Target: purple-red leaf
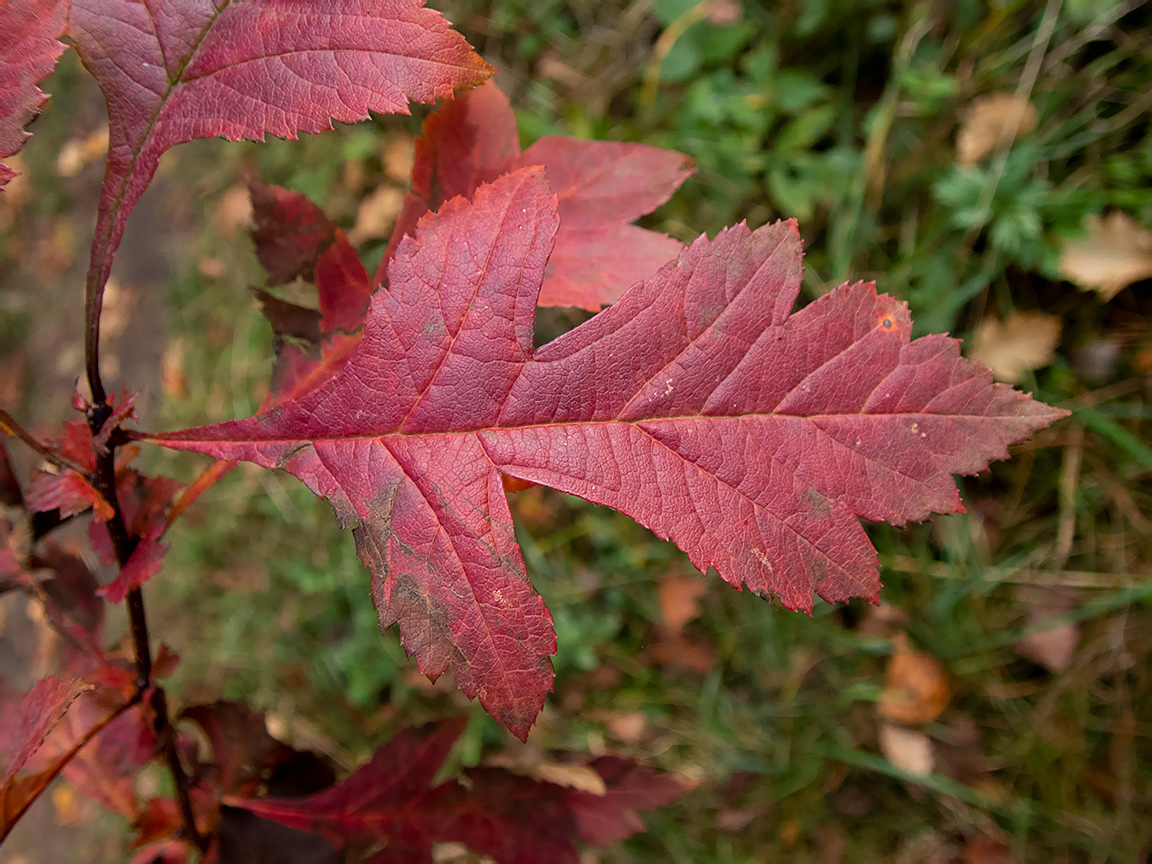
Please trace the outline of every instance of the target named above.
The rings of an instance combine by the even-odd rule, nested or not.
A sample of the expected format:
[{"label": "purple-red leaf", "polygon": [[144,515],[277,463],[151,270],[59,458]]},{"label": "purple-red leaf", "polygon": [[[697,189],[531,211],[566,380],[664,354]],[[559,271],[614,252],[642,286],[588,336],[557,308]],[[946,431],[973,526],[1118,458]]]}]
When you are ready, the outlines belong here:
[{"label": "purple-red leaf", "polygon": [[[118,471],[117,484],[118,497],[128,534],[136,540],[135,548],[113,581],[99,590],[99,594],[113,603],[121,602],[130,590],[144,583],[161,569],[163,556],[169,547],[159,542],[167,527],[167,512],[173,497],[181,485],[176,481],[163,476],[149,477],[130,469]],[[105,566],[115,565],[116,560],[105,522],[93,520],[89,527],[90,540]]]},{"label": "purple-red leaf", "polygon": [[427,119],[416,147],[411,189],[373,283],[378,285],[386,282],[386,269],[404,235],[412,233],[419,218],[458,194],[470,199],[480,185],[522,167],[541,165],[559,201],[560,227],[538,299],[539,306],[576,306],[595,311],[614,302],[630,285],[648,277],[679,252],[682,244],[664,235],[626,224],[662,205],[694,170],[692,161],[683,154],[646,145],[548,136],[520,153],[515,116],[506,98],[490,81],[455,102],[444,105]]},{"label": "purple-red leaf", "polygon": [[[33,472],[26,494],[28,509],[32,512],[43,512],[59,509],[61,517],[69,517],[85,511],[89,507],[94,507],[97,517],[103,521],[113,516],[112,507],[88,481],[87,477],[69,469],[59,469],[58,474],[38,470]],[[64,421],[64,434],[52,447],[62,456],[88,472],[95,471],[95,457],[92,434],[86,422],[78,420]]]},{"label": "purple-red leaf", "polygon": [[[90,765],[118,721],[132,720],[123,713],[127,704],[124,684],[131,690],[132,676],[113,667],[103,667],[80,679],[46,678],[37,683],[19,702],[5,705],[0,713],[0,751],[7,751],[8,759],[0,789],[0,842],[26,810],[62,770],[70,781],[91,795],[92,791],[84,787],[86,765]],[[115,779],[127,781],[131,793],[131,777],[137,767],[120,760],[95,773],[102,792]]]},{"label": "purple-red leaf", "polygon": [[[17,153],[31,135],[24,128],[36,115],[47,96],[36,85],[51,73],[66,46],[57,39],[63,30],[68,12],[68,0],[6,0],[0,7],[0,29],[4,42],[0,57],[0,160]],[[0,188],[16,175],[9,167],[0,162]]]},{"label": "purple-red leaf", "polygon": [[218,701],[213,703],[188,707],[181,714],[181,718],[195,723],[203,729],[211,746],[212,763],[215,785],[225,793],[244,795],[252,794],[261,782],[267,779],[268,769],[292,754],[292,750],[272,737],[267,731],[264,714],[252,710],[242,702]]},{"label": "purple-red leaf", "polygon": [[60,761],[32,766],[32,770],[24,770],[43,745],[46,738],[65,716],[69,707],[88,687],[79,680],[67,681],[51,676],[40,681],[16,704],[6,706],[0,717],[0,733],[4,734],[3,747],[9,754],[3,781],[0,785],[0,843],[27,809],[59,773]]},{"label": "purple-red leaf", "polygon": [[[260,300],[278,338],[278,357],[271,388],[261,408],[266,409],[318,384],[338,370],[357,347],[371,295],[369,276],[343,231],[303,195],[276,186],[250,182],[255,226],[252,235],[258,257],[269,273],[269,285],[283,284],[299,278],[316,285],[319,299],[319,314],[262,293]],[[283,340],[286,335],[310,343],[308,350]]]},{"label": "purple-red leaf", "polygon": [[43,744],[49,733],[63,718],[71,705],[82,693],[93,688],[79,679],[69,680],[49,676],[39,681],[22,699],[12,715],[4,725],[5,731],[5,748],[10,752],[3,781],[6,786],[24,767],[28,760]]},{"label": "purple-red leaf", "polygon": [[432,790],[436,775],[464,726],[463,718],[403,730],[374,753],[372,760],[337,785],[308,797],[299,799],[227,799],[228,803],[297,830],[315,832],[339,844],[356,840],[385,839],[390,849],[411,851],[416,860],[431,860],[431,846],[436,838],[427,834],[418,820],[424,799]]},{"label": "purple-red leaf", "polygon": [[336,786],[304,799],[230,799],[229,803],[298,830],[316,832],[336,843],[384,843],[385,848],[372,862],[432,862],[433,843],[455,840],[501,864],[528,864],[545,861],[566,864],[578,862],[575,841],[604,846],[645,829],[637,812],[672,802],[691,787],[677,778],[642,767],[628,760],[608,757],[594,760],[588,766],[602,778],[603,795],[520,776],[500,768],[478,768],[467,771],[465,785],[453,779],[433,788],[434,778],[464,726],[460,720],[403,730],[375,752],[372,760]]},{"label": "purple-red leaf", "polygon": [[30,566],[35,569],[49,571],[54,575],[34,586],[30,576],[21,586],[39,595],[45,601],[45,611],[56,630],[70,639],[84,656],[98,662],[103,662],[102,633],[105,603],[96,595],[99,585],[94,575],[82,559],[50,543],[46,543],[31,557]]},{"label": "purple-red leaf", "polygon": [[359,350],[334,378],[263,415],[204,428],[148,437],[167,446],[288,470],[332,503],[342,525],[354,525],[359,555],[372,572],[372,592],[383,627],[398,623],[404,644],[433,678],[452,666],[459,686],[523,739],[551,687],[555,639],[549,614],[527,578],[504,493],[501,475],[547,485],[621,511],[682,548],[695,566],[795,609],[811,610],[814,593],[829,601],[879,597],[878,560],[859,519],[901,524],[962,507],[951,474],[974,473],[1007,454],[1007,446],[1067,414],[993,382],[989,370],[960,356],[958,340],[936,335],[913,340],[907,306],[863,283],[845,284],[792,315],[801,280],[801,246],[795,223],[779,223],[753,231],[742,225],[698,240],[646,282],[632,287],[616,304],[548,345],[532,350],[535,303],[557,227],[557,203],[538,168],[519,170],[477,190],[473,204],[454,198],[399,246],[387,289],[375,293]]},{"label": "purple-red leaf", "polygon": [[85,64],[100,84],[109,108],[110,143],[90,267],[90,290],[98,291],[105,283],[128,216],[156,171],[160,156],[172,146],[198,138],[262,139],[267,134],[291,138],[332,128],[332,121],[353,122],[368,118],[369,112],[407,113],[409,101],[429,102],[482,82],[492,71],[436,11],[424,7],[423,0],[206,0],[73,0],[68,30]]}]

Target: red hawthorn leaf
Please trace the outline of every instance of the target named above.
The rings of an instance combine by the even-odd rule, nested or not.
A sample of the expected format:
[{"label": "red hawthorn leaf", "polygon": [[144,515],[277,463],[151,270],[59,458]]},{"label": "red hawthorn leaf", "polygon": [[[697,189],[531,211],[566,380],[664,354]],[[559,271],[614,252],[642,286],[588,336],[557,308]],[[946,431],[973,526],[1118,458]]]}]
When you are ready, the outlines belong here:
[{"label": "red hawthorn leaf", "polygon": [[160,643],[153,661],[153,674],[154,678],[166,678],[170,676],[179,664],[180,660],[180,655],[169,647],[166,643]]},{"label": "red hawthorn leaf", "polygon": [[251,0],[227,3],[206,0],[73,0],[68,31],[85,65],[96,78],[109,104],[110,143],[89,273],[99,289],[105,283],[129,213],[153,177],[161,155],[175,144],[210,137],[263,140],[267,133],[294,140],[299,132],[315,133],[332,128],[332,120],[348,123],[367,119],[369,112],[408,113],[409,100],[428,103],[484,81],[492,71],[438,12],[424,7],[423,0]]},{"label": "red hawthorn leaf", "polygon": [[250,180],[248,186],[252,208],[252,221],[250,233],[258,259],[268,274],[267,284],[271,286],[287,284],[299,278],[313,283],[316,265],[321,255],[331,247],[341,229],[302,194],[277,186]]},{"label": "red hawthorn leaf", "polygon": [[[150,712],[142,705],[130,709],[113,720],[64,767],[62,774],[80,793],[132,822],[139,817],[139,806],[136,795],[136,777],[142,767],[151,760],[155,745]],[[61,728],[60,750],[70,746],[110,711],[116,710],[117,704],[109,699],[99,700],[93,699],[79,702],[79,710],[72,711]],[[131,680],[134,676],[124,671],[126,679]],[[128,695],[121,693],[120,702]]]},{"label": "red hawthorn leaf", "polygon": [[68,748],[61,749],[58,745],[65,727],[76,714],[75,707],[82,696],[93,690],[95,685],[91,679],[66,679],[50,676],[41,680],[16,704],[6,706],[0,714],[0,748],[7,751],[8,759],[3,782],[0,786],[0,842],[4,839],[27,808],[38,797],[57,775],[63,762],[69,757]]},{"label": "red hawthorn leaf", "polygon": [[[36,85],[51,73],[66,46],[56,38],[62,33],[68,13],[68,0],[9,0],[0,6],[0,33],[4,33],[4,48],[0,55],[0,160],[13,155],[20,150],[31,134],[24,129],[38,113],[47,96]],[[17,175],[0,161],[0,188]]]},{"label": "red hawthorn leaf", "polygon": [[[140,767],[150,759],[154,743],[151,718],[142,704],[124,710],[135,691],[134,674],[123,667],[108,665],[93,668],[92,663],[75,653],[70,659],[69,667],[82,671],[87,690],[72,702],[62,720],[55,725],[41,746],[26,764],[26,772],[50,779],[63,764],[62,775],[81,793],[129,819],[136,819],[135,777]],[[75,748],[97,728],[97,734],[75,753]]]},{"label": "red hawthorn leaf", "polygon": [[76,472],[66,470],[58,475],[42,471],[34,471],[28,490],[29,509],[34,512],[44,512],[58,509],[62,518],[67,518],[83,512],[92,507],[98,519],[105,520],[112,518],[114,511],[95,488]]},{"label": "red hawthorn leaf", "polygon": [[444,105],[428,117],[417,142],[411,189],[372,284],[378,285],[386,282],[386,269],[404,235],[413,233],[419,218],[458,194],[470,199],[478,187],[518,168],[541,165],[559,199],[560,227],[538,299],[539,306],[576,306],[595,311],[616,301],[627,287],[648,277],[680,252],[681,244],[668,236],[626,224],[662,205],[694,170],[692,161],[683,154],[646,145],[547,136],[520,153],[515,116],[507,99],[491,80],[460,99]]},{"label": "red hawthorn leaf", "polygon": [[[61,473],[34,470],[26,493],[28,508],[31,512],[44,512],[59,508],[62,519],[73,516],[93,507],[99,520],[107,520],[113,516],[112,507],[88,481],[85,477],[73,471],[60,469]],[[53,446],[60,454],[90,472],[95,471],[95,457],[92,447],[92,435],[87,423],[81,420],[64,421],[65,435]]]},{"label": "red hawthorn leaf", "polygon": [[616,301],[626,288],[653,275],[662,265],[677,256],[683,244],[665,235],[627,224],[661,206],[694,170],[690,159],[680,153],[644,145],[548,136],[537,141],[522,154],[515,166],[544,165],[549,182],[559,199],[560,225],[540,295],[539,306],[576,306],[595,311]]},{"label": "red hawthorn leaf", "polygon": [[[130,536],[138,539],[136,547],[113,581],[96,592],[113,603],[120,603],[131,589],[144,583],[161,569],[163,557],[169,547],[159,542],[167,527],[167,510],[181,484],[173,479],[161,476],[147,477],[133,470],[125,470],[117,479],[117,491],[123,517]],[[107,566],[115,564],[116,560],[105,522],[94,521],[89,524],[90,539],[102,562]]]},{"label": "red hawthorn leaf", "polygon": [[228,803],[297,830],[316,832],[335,843],[384,842],[385,848],[372,862],[431,862],[434,842],[457,841],[504,864],[528,864],[539,861],[576,864],[575,840],[602,846],[644,829],[636,811],[666,804],[682,795],[689,787],[682,780],[641,767],[626,759],[602,758],[588,763],[604,779],[604,795],[525,777],[500,768],[477,768],[466,772],[466,786],[453,779],[433,788],[434,779],[465,724],[460,719],[404,730],[376,751],[371,761],[334,787],[304,799],[231,799]]},{"label": "red hawthorn leaf", "polygon": [[814,593],[831,602],[879,595],[878,561],[859,519],[901,524],[962,507],[951,473],[976,473],[1018,441],[1066,414],[992,381],[987,368],[959,356],[958,341],[938,334],[911,341],[907,306],[863,283],[842,286],[790,316],[800,286],[801,248],[795,222],[779,223],[751,232],[744,224],[698,240],[646,282],[632,287],[616,304],[548,345],[532,350],[535,302],[557,226],[557,206],[540,169],[524,169],[477,190],[474,204],[455,198],[400,245],[390,272],[390,289],[375,293],[359,350],[334,378],[267,413],[210,427],[143,437],[171,447],[288,470],[332,503],[342,526],[352,525],[361,557],[372,573],[372,592],[383,628],[395,623],[423,673],[435,678],[451,664],[459,687],[524,739],[551,685],[555,638],[548,611],[532,589],[514,535],[501,475],[539,483],[621,511],[682,548],[695,566],[762,595],[777,595],[788,608],[811,610]]},{"label": "red hawthorn leaf", "polygon": [[79,679],[67,680],[50,676],[39,681],[22,699],[9,722],[3,723],[6,730],[6,747],[10,753],[3,780],[5,786],[22,770],[30,758],[43,744],[49,733],[64,717],[72,703],[83,693],[92,689],[92,685]]},{"label": "red hawthorn leaf", "polygon": [[[113,517],[112,507],[84,477],[74,471],[61,469],[63,473],[34,472],[28,491],[28,507],[33,513],[59,509],[61,518],[77,515],[92,506],[98,519],[104,521]],[[103,424],[97,436],[93,437],[87,422],[78,420],[64,421],[65,435],[54,446],[59,454],[91,473],[96,469],[96,454],[107,452],[107,441],[112,432],[126,419],[135,417],[133,405],[136,395],[123,390],[119,400],[109,395],[108,403],[110,414]],[[73,399],[73,405],[82,411],[88,406]]]},{"label": "red hawthorn leaf", "polygon": [[[316,285],[320,304],[318,328],[313,331],[316,312],[266,296],[260,298],[278,339],[278,359],[270,391],[261,407],[263,411],[313,386],[336,373],[358,345],[371,295],[370,278],[342,230],[327,218],[322,211],[300,193],[252,181],[250,185],[255,225],[252,234],[258,257],[269,272],[269,285],[282,284],[300,278]],[[318,359],[282,340],[283,335],[301,339],[318,348]]]},{"label": "red hawthorn leaf", "polygon": [[140,538],[128,560],[111,583],[100,588],[98,593],[112,603],[117,604],[123,601],[131,590],[141,585],[161,570],[163,557],[169,546],[157,542],[163,531],[164,522],[162,517],[158,529]]},{"label": "red hawthorn leaf", "polygon": [[[264,411],[324,381],[342,367],[358,345],[371,294],[368,274],[343,231],[302,194],[253,180],[249,182],[254,224],[251,234],[258,257],[269,274],[268,285],[286,284],[298,278],[316,285],[319,297],[320,312],[278,299],[265,291],[256,292],[264,312],[276,335],[276,359],[271,386],[260,408]],[[169,524],[204,492],[233,468],[234,462],[220,462],[210,467],[185,491],[170,513]],[[303,341],[307,348],[288,341],[285,336]]]},{"label": "red hawthorn leaf", "polygon": [[54,628],[73,642],[85,656],[100,662],[104,657],[102,646],[102,628],[104,617],[104,604],[97,595],[99,585],[94,575],[82,559],[65,551],[54,544],[47,543],[31,557],[30,565],[32,569],[46,569],[52,572],[52,577],[33,586],[30,579],[22,584],[26,591],[44,599],[46,612]]},{"label": "red hawthorn leaf", "polygon": [[421,137],[416,140],[411,185],[411,192],[436,206],[458,194],[470,199],[481,184],[490,183],[509,171],[520,153],[519,138],[515,115],[507,98],[493,81],[489,81],[457,100],[439,107],[424,121]]}]

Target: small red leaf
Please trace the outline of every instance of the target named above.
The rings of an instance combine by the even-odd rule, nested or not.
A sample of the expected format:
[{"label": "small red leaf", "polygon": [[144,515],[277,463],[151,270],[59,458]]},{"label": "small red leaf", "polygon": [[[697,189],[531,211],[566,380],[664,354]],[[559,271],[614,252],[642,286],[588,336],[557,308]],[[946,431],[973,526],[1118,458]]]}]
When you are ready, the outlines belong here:
[{"label": "small red leaf", "polygon": [[539,168],[517,171],[477,190],[473,205],[455,197],[400,245],[390,271],[390,288],[375,293],[359,350],[331,380],[255,418],[147,438],[171,447],[288,470],[332,503],[342,526],[352,525],[361,557],[372,573],[372,590],[382,627],[397,623],[406,648],[433,679],[452,665],[458,686],[524,739],[551,685],[555,639],[548,611],[529,585],[501,481],[504,475],[546,485],[621,511],[682,548],[701,572],[713,567],[729,584],[780,598],[787,608],[811,610],[814,594],[830,601],[879,597],[877,556],[858,520],[904,523],[962,507],[952,473],[973,474],[1007,455],[1007,446],[1067,414],[991,380],[989,369],[960,357],[958,340],[934,335],[912,341],[907,306],[863,283],[845,284],[790,316],[800,287],[801,251],[796,223],[778,223],[753,232],[743,225],[698,240],[646,282],[633,286],[616,304],[548,345],[532,350],[535,304],[558,223],[556,202]]},{"label": "small red leaf", "polygon": [[[97,592],[113,603],[121,602],[130,590],[144,583],[161,569],[163,556],[169,547],[159,542],[167,527],[166,514],[173,497],[180,487],[178,482],[166,477],[146,477],[133,470],[124,470],[118,478],[118,498],[129,535],[136,539],[136,546],[115,579]],[[103,522],[93,521],[88,528],[92,543],[106,565],[113,565],[115,561],[106,526]]]},{"label": "small red leaf", "polygon": [[315,313],[264,294],[260,299],[278,337],[289,336],[313,343],[318,356],[311,356],[289,343],[278,341],[278,359],[272,386],[262,406],[263,411],[316,385],[337,372],[358,345],[371,294],[369,276],[342,230],[303,195],[275,186],[251,182],[255,226],[252,235],[259,258],[269,272],[269,284],[280,284],[299,278],[316,284],[320,306],[318,323]]},{"label": "small red leaf", "polygon": [[[110,801],[103,793],[117,783],[131,793],[131,782],[139,763],[129,763],[123,758],[105,763],[91,775],[96,782],[85,784],[91,778],[86,769],[98,758],[105,739],[119,723],[134,720],[131,715],[119,715],[124,705],[124,692],[115,669],[105,667],[81,679],[67,680],[51,677],[42,680],[15,705],[8,705],[0,715],[0,748],[8,751],[8,762],[0,789],[0,842],[5,837],[22,814],[62,769],[66,777],[86,794],[105,803]],[[78,745],[100,727],[104,727],[83,750],[75,752]]]},{"label": "small red leaf", "polygon": [[[32,558],[30,563],[33,568],[50,570],[53,577],[39,583],[38,595],[44,598],[47,615],[57,631],[69,637],[87,658],[102,662],[103,654],[101,639],[104,616],[104,604],[96,595],[99,585],[95,577],[83,560],[51,544],[46,544]],[[26,589],[31,590],[31,583],[23,583]]]},{"label": "small red leaf", "polygon": [[6,717],[3,726],[6,732],[5,743],[9,756],[3,780],[5,786],[22,770],[29,759],[43,744],[49,733],[64,717],[72,703],[93,686],[78,679],[66,680],[50,676],[39,681],[22,699],[10,717]]},{"label": "small red leaf", "polygon": [[[71,470],[60,469],[63,473],[33,472],[27,495],[29,509],[33,512],[42,512],[59,509],[61,517],[67,518],[93,507],[98,520],[105,521],[113,516],[113,508],[89,482],[87,478]],[[107,440],[125,419],[136,417],[133,405],[136,394],[129,395],[125,389],[118,400],[108,396],[109,415],[96,436],[92,436],[87,422],[78,420],[64,421],[65,434],[53,447],[60,455],[90,473],[95,471],[97,453],[107,453]],[[73,400],[74,407],[84,408]]]},{"label": "small red leaf", "polygon": [[313,281],[316,264],[320,257],[334,242],[340,228],[302,194],[276,186],[261,183],[253,180],[248,185],[252,203],[252,228],[250,232],[258,259],[268,273],[267,284],[271,286],[287,284],[299,278],[309,282]]},{"label": "small red leaf", "polygon": [[[31,134],[24,129],[36,115],[47,97],[36,85],[51,73],[66,46],[57,39],[63,30],[68,12],[68,0],[9,0],[0,6],[0,33],[4,33],[4,49],[0,53],[0,160],[12,155],[20,150]],[[16,175],[10,168],[0,162],[0,188]]]},{"label": "small red leaf", "polygon": [[604,846],[610,845],[645,829],[637,812],[664,806],[676,800],[692,788],[690,784],[675,776],[658,772],[627,759],[613,756],[603,756],[592,761],[590,765],[603,778],[608,791],[603,797],[572,791],[567,798],[576,817],[580,839],[591,845]]},{"label": "small red leaf", "polygon": [[105,520],[112,518],[113,508],[87,480],[75,472],[66,470],[58,475],[34,470],[27,492],[28,506],[32,512],[45,512],[58,509],[62,518],[74,516],[93,506],[98,519]]},{"label": "small red leaf", "polygon": [[138,394],[129,394],[125,388],[117,404],[110,396],[109,401],[112,410],[101,426],[100,430],[92,439],[91,445],[93,452],[100,456],[108,452],[107,442],[111,434],[127,419],[135,419],[134,400]]},{"label": "small red leaf", "polygon": [[73,0],[68,32],[85,64],[101,86],[109,107],[110,144],[89,273],[96,289],[104,286],[128,216],[154,175],[161,155],[174,145],[200,138],[263,139],[268,134],[295,139],[300,131],[313,133],[332,128],[332,121],[353,122],[368,118],[370,111],[407,114],[409,101],[429,102],[483,81],[492,71],[436,11],[424,8],[423,0],[255,0],[227,3],[199,0]]}]

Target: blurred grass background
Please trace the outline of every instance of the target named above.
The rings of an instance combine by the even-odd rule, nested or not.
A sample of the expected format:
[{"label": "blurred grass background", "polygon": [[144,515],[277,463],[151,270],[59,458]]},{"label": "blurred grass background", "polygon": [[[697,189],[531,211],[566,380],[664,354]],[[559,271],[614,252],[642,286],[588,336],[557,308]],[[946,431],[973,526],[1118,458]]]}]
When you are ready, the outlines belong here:
[{"label": "blurred grass background", "polygon": [[[910,303],[918,331],[972,336],[985,320],[1036,310],[1059,317],[1059,344],[1050,360],[1021,372],[1020,387],[1075,414],[1014,451],[1014,458],[960,484],[969,512],[902,529],[868,526],[883,561],[884,611],[819,603],[811,620],[709,579],[701,592],[680,552],[620,515],[545,489],[511,496],[528,569],[554,616],[559,639],[556,689],[532,739],[540,746],[627,753],[700,781],[695,793],[647,819],[651,831],[589,861],[957,861],[1136,862],[1152,852],[1150,532],[1152,452],[1147,444],[1152,337],[1148,280],[1133,282],[1108,301],[1061,278],[1061,251],[1083,236],[1087,217],[1117,210],[1152,228],[1152,16],[1149,5],[1099,0],[973,2],[602,0],[447,0],[436,4],[491,64],[517,110],[523,145],[551,133],[652,143],[691,154],[699,170],[670,202],[642,223],[686,240],[735,222],[798,217],[806,245],[805,302],[845,279],[867,278]],[[394,631],[381,636],[351,537],[340,535],[329,508],[291,478],[243,466],[215,486],[175,529],[165,569],[146,589],[154,634],[182,654],[173,689],[180,699],[246,698],[289,734],[350,767],[400,725],[464,710],[472,719],[457,759],[471,763],[508,746],[509,736],[445,681],[431,687],[406,658]],[[130,357],[134,338],[159,340],[150,362],[119,368],[129,388],[145,388],[142,428],[176,428],[248,415],[260,403],[271,367],[272,337],[248,290],[264,281],[244,231],[244,172],[305,192],[350,230],[380,188],[403,188],[405,155],[427,109],[416,105],[413,118],[386,117],[294,142],[193,142],[164,160],[151,216],[134,215],[135,231],[157,235],[165,266],[122,281],[122,327],[111,328],[112,356]],[[59,303],[77,304],[100,164],[100,110],[92,83],[70,53],[44,89],[54,94],[23,155],[24,192],[3,200],[0,274],[61,285]],[[934,771],[915,778],[883,742],[877,709],[896,631],[937,662],[947,690],[944,712],[907,730],[932,747]],[[65,335],[51,375],[36,367],[40,316],[66,314],[14,289],[0,307],[0,360],[19,365],[24,404],[67,403],[66,392],[47,388],[70,374],[79,325]],[[1009,93],[1033,106],[1034,122],[977,159],[957,160],[958,133],[979,98]],[[1069,654],[1056,668],[1017,646],[1036,632],[1060,633]],[[147,467],[191,480],[204,460],[147,451]],[[554,336],[584,316],[542,309],[539,329]],[[361,252],[373,267],[387,238],[362,230]],[[690,609],[679,633],[667,605],[678,599]]]}]

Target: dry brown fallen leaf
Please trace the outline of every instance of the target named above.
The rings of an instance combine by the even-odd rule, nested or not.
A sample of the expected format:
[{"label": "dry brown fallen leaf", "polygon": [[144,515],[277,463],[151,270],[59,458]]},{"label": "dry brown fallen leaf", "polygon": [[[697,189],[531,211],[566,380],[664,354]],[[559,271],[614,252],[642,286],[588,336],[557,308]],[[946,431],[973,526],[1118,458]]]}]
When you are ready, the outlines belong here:
[{"label": "dry brown fallen leaf", "polygon": [[1082,236],[1066,241],[1060,255],[1060,271],[1062,276],[1084,290],[1095,290],[1101,303],[1108,301],[1129,284],[1152,276],[1152,233],[1121,211],[1114,211],[1103,218],[1093,215],[1087,216],[1084,224],[1085,232]]},{"label": "dry brown fallen leaf", "polygon": [[682,633],[684,625],[698,617],[700,613],[700,598],[708,591],[708,582],[698,575],[692,576],[673,571],[662,576],[658,585],[658,595],[665,631],[672,636],[677,636]]},{"label": "dry brown fallen leaf", "polygon": [[354,244],[358,244],[366,240],[385,238],[390,235],[404,202],[404,192],[395,187],[381,186],[361,201],[353,228],[348,233],[348,240]]},{"label": "dry brown fallen leaf", "polygon": [[934,757],[932,743],[928,736],[921,732],[890,723],[882,723],[877,731],[881,751],[892,764],[910,774],[920,777],[926,777],[932,773],[934,766]]},{"label": "dry brown fallen leaf", "polygon": [[[4,188],[0,198],[0,231],[8,232],[12,229],[24,205],[30,198],[33,191],[26,164],[21,154],[13,154],[3,160],[16,175]],[[7,253],[14,259],[18,259],[19,255],[13,255],[11,247]],[[7,241],[11,244],[16,240],[14,236]]]},{"label": "dry brown fallen leaf", "polygon": [[968,840],[963,853],[963,864],[1014,864],[1014,859],[1007,844],[1000,840],[986,835],[979,835]]},{"label": "dry brown fallen leaf", "polygon": [[706,18],[711,25],[720,27],[738,24],[743,18],[743,8],[739,0],[711,0],[707,7]]},{"label": "dry brown fallen leaf", "polygon": [[700,616],[700,599],[708,590],[708,582],[698,575],[690,575],[674,570],[662,576],[657,588],[663,625],[659,640],[651,648],[648,655],[653,661],[667,668],[685,668],[704,676],[716,665],[715,653],[710,645],[683,636],[684,625]]},{"label": "dry brown fallen leaf", "polygon": [[899,607],[883,602],[876,606],[871,606],[866,609],[863,617],[856,627],[856,632],[860,635],[887,640],[896,632],[908,624],[909,620],[907,613]]},{"label": "dry brown fallen leaf", "polygon": [[252,220],[252,208],[250,192],[245,184],[241,183],[232,186],[221,195],[216,208],[216,223],[221,235],[226,238],[234,236],[238,230],[248,226]]},{"label": "dry brown fallen leaf", "polygon": [[877,712],[883,720],[910,725],[925,724],[935,719],[947,707],[951,694],[946,674],[939,662],[929,655],[912,648],[905,633],[898,633],[893,640],[893,650],[886,669],[886,686],[877,705]]},{"label": "dry brown fallen leaf", "polygon": [[66,141],[59,151],[57,159],[57,172],[62,177],[74,177],[86,166],[104,157],[107,153],[109,140],[109,127],[106,123],[85,138],[73,138]]},{"label": "dry brown fallen leaf", "polygon": [[1013,312],[1004,323],[992,317],[986,319],[978,326],[968,357],[992,368],[996,380],[1011,384],[1018,384],[1025,372],[1041,368],[1051,363],[1061,332],[1061,319],[1056,316],[1034,311],[1030,312]]},{"label": "dry brown fallen leaf", "polygon": [[381,156],[381,164],[386,176],[395,182],[407,185],[412,173],[415,155],[415,140],[412,136],[404,134],[396,134],[387,137]]},{"label": "dry brown fallen leaf", "polygon": [[652,646],[649,655],[654,662],[665,668],[665,672],[675,669],[687,669],[701,676],[706,675],[715,667],[717,660],[714,650],[708,643],[679,636],[663,639]]},{"label": "dry brown fallen leaf", "polygon": [[642,740],[648,727],[647,715],[639,711],[630,712],[607,712],[603,717],[604,724],[608,732],[620,742],[630,745],[636,745]]},{"label": "dry brown fallen leaf", "polygon": [[514,745],[504,752],[494,755],[485,762],[486,766],[503,768],[515,774],[604,797],[607,792],[605,781],[597,771],[587,764],[554,761],[538,744],[530,743],[525,745]]},{"label": "dry brown fallen leaf", "polygon": [[1040,592],[1036,591],[1021,595],[1020,599],[1028,605],[1027,621],[1029,629],[1033,631],[1013,647],[1018,654],[1044,667],[1051,673],[1060,673],[1069,667],[1080,640],[1080,625],[1073,621],[1063,621],[1044,628],[1044,624],[1060,617],[1075,607],[1075,600],[1052,590]]},{"label": "dry brown fallen leaf", "polygon": [[957,162],[963,166],[970,166],[991,153],[999,146],[1034,129],[1037,121],[1037,110],[1027,101],[1011,93],[1003,92],[977,98],[971,103],[962,119],[957,138]]},{"label": "dry brown fallen leaf", "polygon": [[161,386],[164,393],[172,399],[181,399],[187,397],[189,391],[184,371],[185,339],[181,336],[177,336],[169,340],[163,356],[161,366]]}]

